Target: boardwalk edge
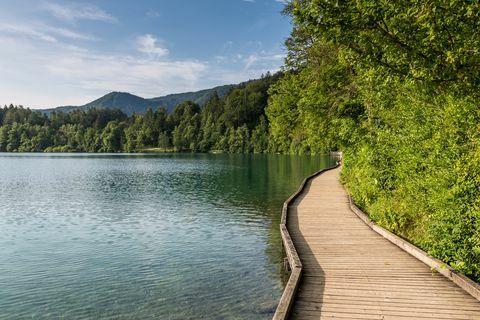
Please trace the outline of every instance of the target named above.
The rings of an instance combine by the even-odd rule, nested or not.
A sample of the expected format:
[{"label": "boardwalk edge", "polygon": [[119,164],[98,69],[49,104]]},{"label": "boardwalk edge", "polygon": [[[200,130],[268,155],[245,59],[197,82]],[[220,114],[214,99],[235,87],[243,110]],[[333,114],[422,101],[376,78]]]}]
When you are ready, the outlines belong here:
[{"label": "boardwalk edge", "polygon": [[397,246],[417,259],[421,261],[453,282],[476,299],[480,301],[480,285],[464,275],[454,270],[444,262],[429,255],[424,251],[407,241],[380,226],[374,222],[359,208],[355,205],[351,196],[348,196],[349,204],[351,210],[374,231],[382,236]]},{"label": "boardwalk edge", "polygon": [[308,182],[312,179],[327,171],[337,168],[341,164],[337,163],[336,165],[319,171],[311,175],[304,179],[299,188],[299,189],[286,200],[283,205],[280,227],[280,231],[283,245],[291,272],[288,280],[277,307],[274,315],[272,319],[275,320],[284,320],[288,318],[302,275],[302,264],[292,240],[287,227],[288,210],[290,205],[304,190]]}]

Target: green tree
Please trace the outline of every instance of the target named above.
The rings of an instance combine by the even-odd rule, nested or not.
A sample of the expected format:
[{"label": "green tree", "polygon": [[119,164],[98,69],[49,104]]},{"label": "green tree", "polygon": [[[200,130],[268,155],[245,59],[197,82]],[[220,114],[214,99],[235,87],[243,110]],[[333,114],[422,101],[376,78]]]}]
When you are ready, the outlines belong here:
[{"label": "green tree", "polygon": [[14,122],[8,134],[8,142],[7,144],[6,151],[11,152],[16,152],[20,146],[21,145],[22,129],[20,124],[16,122]]},{"label": "green tree", "polygon": [[171,142],[167,132],[165,131],[164,131],[159,134],[158,143],[158,147],[162,148],[165,151],[171,147]]},{"label": "green tree", "polygon": [[102,132],[100,136],[101,142],[102,140],[102,145],[99,152],[118,152],[122,150],[123,141],[125,140],[124,132],[122,126],[116,121],[110,121],[107,125]]},{"label": "green tree", "polygon": [[4,125],[0,127],[0,152],[6,152],[7,150],[7,146],[9,142],[9,132],[11,128],[10,125]]},{"label": "green tree", "polygon": [[339,2],[319,1],[293,1],[293,14],[298,29],[308,33],[313,38],[330,40],[345,47],[359,67],[375,68],[376,74],[385,76],[391,75],[431,82],[445,86],[458,85],[465,89],[476,89],[480,84],[480,71],[478,67],[480,59],[480,37],[478,37],[478,22],[480,18],[480,9],[477,2],[453,1],[446,2],[440,0],[420,2],[419,1],[343,1]]},{"label": "green tree", "polygon": [[255,153],[266,153],[268,149],[268,125],[266,120],[264,116],[263,115],[260,117],[260,121],[256,128],[252,131],[251,140],[251,145],[250,149]]}]

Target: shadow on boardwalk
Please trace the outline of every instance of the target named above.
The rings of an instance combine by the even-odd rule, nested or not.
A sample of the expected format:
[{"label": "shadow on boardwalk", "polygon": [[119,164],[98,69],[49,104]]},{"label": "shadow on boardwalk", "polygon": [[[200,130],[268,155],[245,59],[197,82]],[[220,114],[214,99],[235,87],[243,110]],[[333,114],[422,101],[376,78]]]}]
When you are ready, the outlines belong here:
[{"label": "shadow on boardwalk", "polygon": [[[323,278],[325,274],[322,268],[316,259],[314,259],[314,251],[310,247],[307,240],[304,237],[299,227],[300,225],[296,207],[300,203],[302,202],[308,193],[311,187],[311,181],[309,181],[305,187],[304,191],[294,202],[289,209],[289,213],[287,223],[289,232],[292,236],[298,253],[301,258],[302,264],[306,257],[311,257],[306,265],[303,266],[303,275],[297,295],[302,294],[302,283],[305,278],[306,277],[313,272],[320,277]],[[313,306],[308,315],[294,307],[290,315],[290,319],[296,319],[300,316],[307,317],[316,317],[320,318],[321,314],[321,308],[323,300],[324,282],[322,283],[318,283],[315,294],[317,295],[317,305]]]}]

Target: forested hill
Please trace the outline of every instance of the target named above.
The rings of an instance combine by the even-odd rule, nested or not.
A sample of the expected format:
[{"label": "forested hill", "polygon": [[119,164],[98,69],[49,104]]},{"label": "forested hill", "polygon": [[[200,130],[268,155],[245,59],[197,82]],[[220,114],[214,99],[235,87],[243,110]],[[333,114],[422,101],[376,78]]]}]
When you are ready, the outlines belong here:
[{"label": "forested hill", "polygon": [[101,109],[118,109],[127,115],[131,115],[134,113],[141,114],[145,112],[148,108],[152,108],[154,111],[160,107],[164,108],[170,113],[176,105],[188,100],[200,105],[204,105],[215,92],[219,97],[223,97],[230,90],[236,86],[234,85],[224,85],[194,92],[190,92],[175,94],[171,94],[159,97],[147,99],[125,92],[112,92],[91,102],[81,106],[65,106],[49,109],[40,110],[47,114],[48,114],[54,111],[59,112],[70,112],[74,110]]},{"label": "forested hill", "polygon": [[[268,97],[268,88],[281,76],[268,74],[262,78],[237,85],[222,96],[215,91],[209,96],[203,106],[190,100],[181,102],[170,112],[164,107],[146,109],[145,113],[129,115],[116,108],[83,108],[62,112],[55,111],[47,115],[43,112],[12,106],[0,108],[0,152],[138,152],[151,150],[160,151],[184,151],[203,152],[216,151],[242,153],[254,152],[259,153],[268,152],[268,125],[265,115]],[[183,96],[179,101],[186,97],[205,99],[207,91],[199,95]],[[170,104],[180,98],[177,96],[166,96]],[[127,100],[136,101],[141,98],[127,95]]]}]

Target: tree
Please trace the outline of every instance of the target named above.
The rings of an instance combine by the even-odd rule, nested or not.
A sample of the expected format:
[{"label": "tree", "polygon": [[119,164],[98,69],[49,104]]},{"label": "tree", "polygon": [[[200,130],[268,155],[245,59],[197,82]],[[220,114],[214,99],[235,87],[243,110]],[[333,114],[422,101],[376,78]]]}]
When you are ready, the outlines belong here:
[{"label": "tree", "polygon": [[16,122],[14,122],[8,134],[8,143],[6,149],[6,151],[11,152],[16,152],[20,146],[21,145],[22,129],[20,124]]},{"label": "tree", "polygon": [[297,27],[314,38],[332,41],[346,48],[352,56],[352,62],[358,62],[359,67],[375,68],[378,74],[392,75],[435,83],[444,86],[460,84],[464,90],[469,89],[476,90],[480,84],[480,37],[478,37],[478,22],[480,18],[480,9],[477,2],[453,1],[447,2],[439,0],[421,2],[405,0],[401,1],[338,1],[334,2],[324,1],[294,1],[292,11]]},{"label": "tree", "polygon": [[107,125],[102,132],[100,136],[101,142],[102,140],[102,145],[99,152],[118,152],[122,150],[123,141],[125,140],[124,132],[122,126],[121,127],[117,121],[110,121]]},{"label": "tree", "polygon": [[260,117],[260,121],[256,128],[253,131],[251,137],[251,145],[250,149],[255,153],[266,153],[268,149],[268,125],[266,120],[264,116],[263,115]]},{"label": "tree", "polygon": [[4,152],[7,151],[7,146],[9,142],[9,132],[11,128],[9,125],[4,125],[0,127],[0,152]]},{"label": "tree", "polygon": [[165,131],[164,131],[159,134],[158,143],[158,147],[165,149],[163,150],[166,151],[171,147],[171,144],[170,139],[167,132]]}]

